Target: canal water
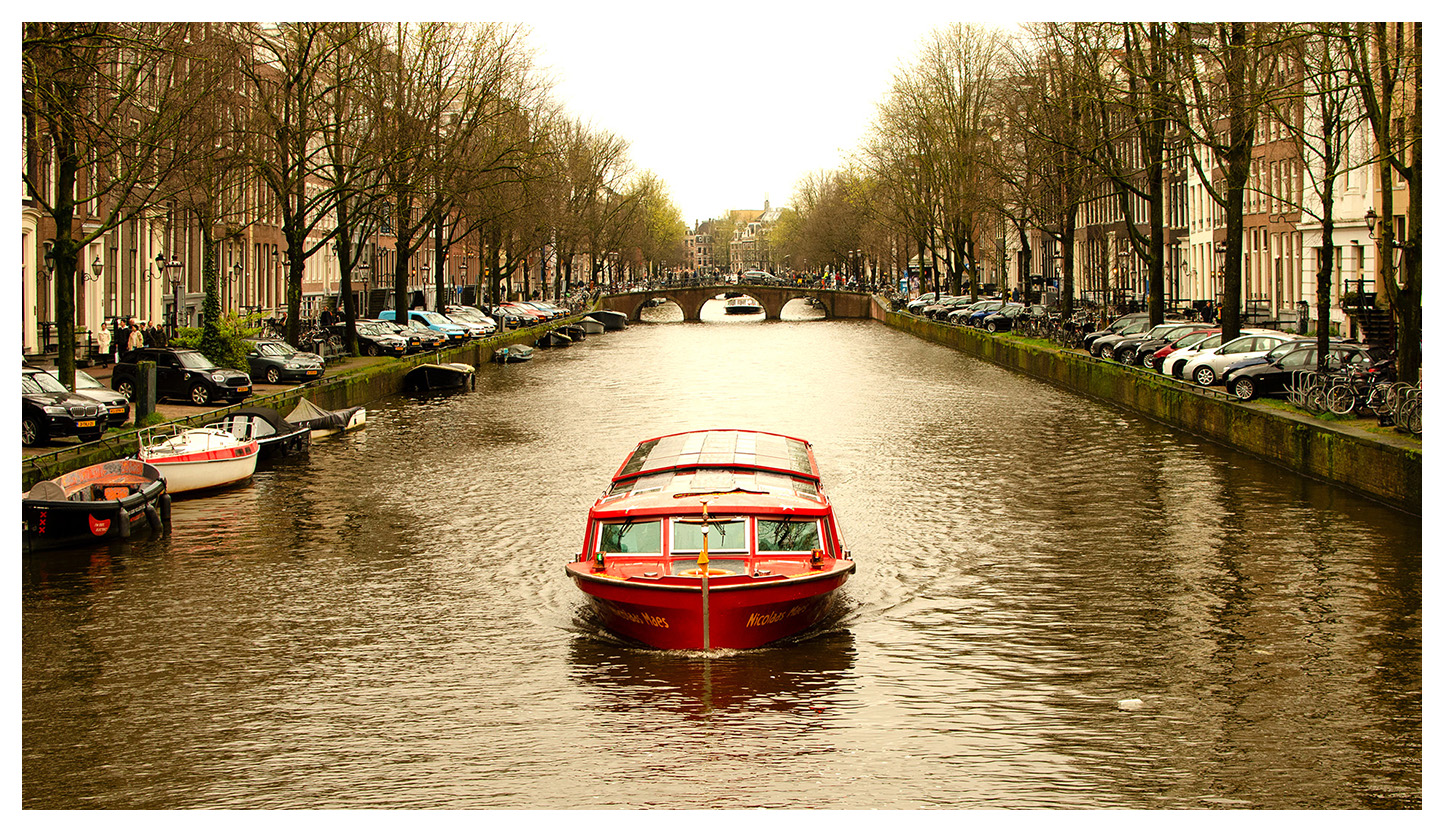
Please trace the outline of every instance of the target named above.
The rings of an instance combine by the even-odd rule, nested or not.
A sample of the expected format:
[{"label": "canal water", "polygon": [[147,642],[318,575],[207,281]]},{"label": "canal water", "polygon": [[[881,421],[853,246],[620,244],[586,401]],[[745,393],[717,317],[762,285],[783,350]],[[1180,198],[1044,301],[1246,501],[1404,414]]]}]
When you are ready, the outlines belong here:
[{"label": "canal water", "polygon": [[[102,549],[26,557],[22,576],[22,801],[25,808],[957,808],[1416,808],[1421,806],[1421,520],[867,321],[733,319],[711,313],[704,323],[633,326],[518,365],[480,367],[474,391],[372,402],[365,431],[316,444],[307,458],[260,471],[248,488],[176,503],[170,536]],[[786,645],[710,656],[636,648],[602,632],[562,570],[579,546],[586,510],[637,440],[678,430],[746,426],[810,439],[859,569],[822,628]]]}]

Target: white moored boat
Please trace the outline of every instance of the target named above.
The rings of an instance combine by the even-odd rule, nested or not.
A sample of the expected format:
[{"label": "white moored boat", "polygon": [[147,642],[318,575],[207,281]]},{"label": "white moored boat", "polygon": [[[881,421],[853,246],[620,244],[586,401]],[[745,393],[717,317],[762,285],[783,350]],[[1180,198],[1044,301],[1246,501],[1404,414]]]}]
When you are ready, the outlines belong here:
[{"label": "white moored boat", "polygon": [[187,428],[183,426],[165,426],[143,432],[138,457],[143,462],[154,466],[166,481],[166,491],[172,495],[242,483],[254,474],[259,454],[259,443],[247,432],[241,437],[220,425],[201,428]]}]

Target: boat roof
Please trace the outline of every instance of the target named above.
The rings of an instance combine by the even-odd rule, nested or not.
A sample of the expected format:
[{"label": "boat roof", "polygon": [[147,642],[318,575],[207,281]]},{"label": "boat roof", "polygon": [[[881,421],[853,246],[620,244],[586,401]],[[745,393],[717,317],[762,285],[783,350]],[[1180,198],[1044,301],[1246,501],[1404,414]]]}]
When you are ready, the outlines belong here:
[{"label": "boat roof", "polygon": [[810,446],[806,441],[784,435],[761,431],[712,429],[666,435],[641,442],[613,476],[613,483],[659,472],[698,469],[727,469],[739,472],[773,472],[817,482],[820,478]]}]

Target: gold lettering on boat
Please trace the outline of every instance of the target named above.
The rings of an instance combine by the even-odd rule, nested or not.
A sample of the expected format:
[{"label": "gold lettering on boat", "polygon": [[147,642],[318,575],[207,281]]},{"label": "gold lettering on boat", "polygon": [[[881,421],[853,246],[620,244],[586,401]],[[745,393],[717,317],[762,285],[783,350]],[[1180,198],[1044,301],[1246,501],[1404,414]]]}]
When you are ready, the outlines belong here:
[{"label": "gold lettering on boat", "polygon": [[612,605],[612,612],[619,617],[637,624],[646,625],[666,629],[670,627],[666,618],[648,613],[644,611],[634,612]]},{"label": "gold lettering on boat", "polygon": [[799,604],[785,611],[777,611],[765,614],[752,613],[745,623],[745,627],[760,627],[775,624],[785,619],[802,614],[807,610],[807,605]]}]

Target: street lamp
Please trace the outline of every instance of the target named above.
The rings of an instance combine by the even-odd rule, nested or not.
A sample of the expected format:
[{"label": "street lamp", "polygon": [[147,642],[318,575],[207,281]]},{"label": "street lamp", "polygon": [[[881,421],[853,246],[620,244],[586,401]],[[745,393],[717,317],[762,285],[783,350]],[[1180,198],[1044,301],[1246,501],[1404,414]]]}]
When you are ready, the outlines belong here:
[{"label": "street lamp", "polygon": [[[163,268],[171,283],[173,298],[172,318],[171,322],[172,336],[178,334],[179,324],[179,317],[183,264],[173,255],[169,262],[165,262]],[[158,254],[157,259],[158,264],[163,263],[163,256]]]},{"label": "street lamp", "polygon": [[369,262],[363,261],[355,266],[355,270],[358,274],[362,281],[364,286],[362,318],[370,318],[369,310],[370,284],[369,282],[371,269]]},{"label": "street lamp", "polygon": [[98,255],[91,264],[91,270],[89,273],[81,271],[82,282],[91,282],[99,280],[103,269],[103,265]]}]

